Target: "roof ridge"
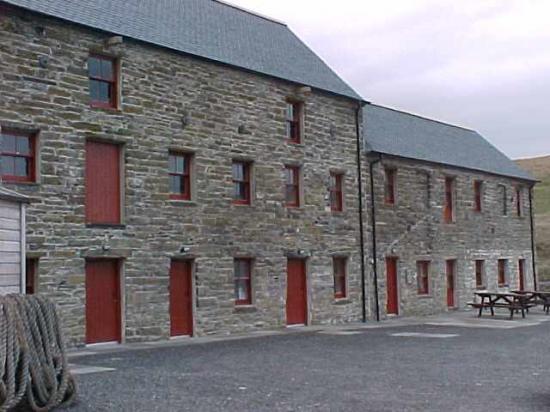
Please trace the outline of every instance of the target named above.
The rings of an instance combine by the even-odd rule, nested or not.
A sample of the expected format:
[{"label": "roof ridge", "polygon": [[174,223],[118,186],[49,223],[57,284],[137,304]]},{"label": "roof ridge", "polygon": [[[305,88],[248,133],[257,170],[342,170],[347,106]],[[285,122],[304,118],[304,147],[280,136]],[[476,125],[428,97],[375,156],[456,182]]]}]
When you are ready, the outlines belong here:
[{"label": "roof ridge", "polygon": [[396,112],[404,114],[409,116],[418,118],[432,122],[468,131],[478,133],[476,130],[462,126],[449,123],[439,120],[420,115],[402,110],[394,108],[373,103],[370,103],[370,105],[378,107]]},{"label": "roof ridge", "polygon": [[233,8],[239,11],[244,12],[268,21],[285,26],[289,26],[285,22],[260,13],[254,11],[223,0],[212,0],[212,1],[223,5],[229,7]]}]

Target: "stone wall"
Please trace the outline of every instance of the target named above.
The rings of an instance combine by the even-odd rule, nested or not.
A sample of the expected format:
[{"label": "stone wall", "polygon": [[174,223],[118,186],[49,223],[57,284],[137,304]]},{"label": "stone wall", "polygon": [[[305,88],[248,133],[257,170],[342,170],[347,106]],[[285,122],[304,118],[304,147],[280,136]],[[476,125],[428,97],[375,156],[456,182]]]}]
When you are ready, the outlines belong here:
[{"label": "stone wall", "polygon": [[[32,197],[28,212],[28,247],[30,256],[39,257],[38,291],[57,301],[71,346],[85,342],[85,257],[123,257],[123,334],[127,342],[169,337],[168,287],[170,259],[177,256],[195,259],[195,334],[242,332],[285,324],[286,257],[300,249],[308,255],[309,319],[312,324],[356,321],[361,317],[355,113],[357,102],[315,91],[306,97],[297,95],[297,86],[125,39],[122,45],[105,48],[106,34],[31,14],[5,9],[0,18],[0,125],[39,131],[38,180],[35,184],[6,185]],[[87,138],[122,143],[124,159],[124,226],[119,228],[93,228],[85,226],[84,183],[84,148]],[[121,110],[91,109],[89,105],[87,61],[90,52],[101,52],[121,58]],[[169,200],[167,171],[170,148],[194,152],[194,199],[189,202]],[[243,311],[234,306],[233,257],[249,256],[255,259],[253,276],[254,306]],[[233,206],[231,167],[233,158],[244,158],[254,162],[255,195],[251,206]],[[285,143],[285,110],[287,97],[305,98],[305,133],[302,145],[292,145]],[[295,211],[284,207],[284,164],[300,164],[303,173],[304,205]],[[348,256],[348,300],[334,301],[331,257],[335,254]],[[345,172],[345,212],[330,213],[328,190],[330,170]],[[183,245],[191,249],[183,256],[179,254]]]},{"label": "stone wall", "polygon": [[[517,217],[515,205],[515,187],[523,183],[513,179],[393,157],[384,157],[374,167],[376,213],[379,300],[382,315],[386,313],[386,279],[385,258],[390,256],[398,258],[399,313],[403,315],[424,315],[448,310],[447,305],[446,260],[456,259],[456,308],[467,309],[467,303],[473,301],[475,289],[475,260],[485,260],[486,288],[492,290],[512,290],[518,288],[518,259],[526,259],[525,267],[526,289],[532,289],[533,283],[528,193],[528,184],[522,184],[523,217]],[[444,223],[445,176],[455,177],[455,222],[450,224]],[[430,260],[430,292],[428,296],[418,295],[417,278],[417,261]],[[386,205],[384,197],[385,168],[396,169],[396,205]],[[499,287],[497,280],[497,259],[508,259],[508,287]],[[474,180],[483,181],[482,213],[474,211]],[[503,203],[499,185],[505,185],[507,192],[507,216],[503,216]],[[370,189],[367,195],[367,206],[370,214]],[[368,161],[364,158],[365,176],[368,171]]]}]

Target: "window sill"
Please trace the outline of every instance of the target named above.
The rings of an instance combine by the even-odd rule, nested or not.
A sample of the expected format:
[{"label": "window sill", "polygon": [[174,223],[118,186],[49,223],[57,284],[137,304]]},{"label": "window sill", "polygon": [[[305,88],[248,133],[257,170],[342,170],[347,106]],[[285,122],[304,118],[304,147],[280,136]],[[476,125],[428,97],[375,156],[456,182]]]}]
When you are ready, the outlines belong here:
[{"label": "window sill", "polygon": [[286,142],[287,144],[292,146],[303,147],[305,146],[303,142],[299,141],[295,141],[289,140],[287,138]]},{"label": "window sill", "polygon": [[251,202],[245,203],[244,202],[232,201],[232,205],[234,206],[241,207],[251,207],[252,205],[252,203]]},{"label": "window sill", "polygon": [[333,302],[334,305],[345,305],[350,304],[352,303],[350,299],[346,297],[342,297],[344,298],[335,298]]},{"label": "window sill", "polygon": [[12,185],[18,185],[31,187],[40,185],[40,183],[36,181],[23,181],[4,179],[0,179],[3,184]]},{"label": "window sill", "polygon": [[122,113],[122,109],[117,107],[113,107],[105,106],[97,104],[90,103],[90,108],[96,110],[103,111],[107,113],[120,114]]},{"label": "window sill", "polygon": [[511,286],[508,284],[498,284],[498,287],[501,288],[507,288]]},{"label": "window sill", "polygon": [[191,200],[177,199],[169,199],[169,202],[171,205],[183,207],[195,207],[198,205],[196,201]]},{"label": "window sill", "polygon": [[257,309],[255,305],[235,305],[234,309],[234,313],[253,313],[257,312]]},{"label": "window sill", "polygon": [[429,294],[417,294],[417,297],[420,299],[429,299],[433,298],[433,295]]},{"label": "window sill", "polygon": [[126,225],[122,224],[86,224],[86,228],[95,229],[126,229]]}]

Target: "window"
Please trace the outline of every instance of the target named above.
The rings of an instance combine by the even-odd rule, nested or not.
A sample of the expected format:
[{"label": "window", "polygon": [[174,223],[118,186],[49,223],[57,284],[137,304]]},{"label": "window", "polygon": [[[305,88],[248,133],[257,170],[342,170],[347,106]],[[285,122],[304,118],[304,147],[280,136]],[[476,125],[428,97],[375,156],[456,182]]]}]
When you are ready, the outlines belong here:
[{"label": "window", "polygon": [[482,210],[482,198],[483,182],[478,180],[474,181],[474,211],[479,212],[483,211]]},{"label": "window", "polygon": [[252,305],[251,279],[252,259],[234,259],[234,274],[235,296],[235,305]]},{"label": "window", "polygon": [[347,259],[343,257],[334,257],[333,260],[334,289],[334,295],[336,299],[345,298],[347,297],[346,277],[346,273]]},{"label": "window", "polygon": [[454,190],[455,182],[454,178],[450,177],[445,177],[445,188],[444,211],[444,219],[445,223],[450,223],[454,222]]},{"label": "window", "polygon": [[2,129],[0,143],[1,165],[1,176],[3,181],[10,182],[35,182],[35,171],[35,150],[36,136],[33,134],[13,131]]},{"label": "window", "polygon": [[233,204],[249,205],[251,202],[251,167],[250,163],[239,161],[234,161],[232,166],[233,184]]},{"label": "window", "polygon": [[177,200],[191,200],[191,165],[192,155],[183,153],[169,152],[169,168],[170,190],[170,198]]},{"label": "window", "polygon": [[285,166],[286,186],[286,207],[300,207],[300,168],[295,166]]},{"label": "window", "polygon": [[110,57],[94,55],[89,57],[88,62],[89,83],[90,93],[90,104],[95,107],[116,108],[118,103],[117,70],[117,64],[115,59]]},{"label": "window", "polygon": [[516,187],[516,213],[518,217],[522,217],[523,215],[523,205],[522,190],[519,186],[517,189]]},{"label": "window", "polygon": [[387,168],[385,171],[385,203],[391,205],[395,205],[396,195],[396,170]]},{"label": "window", "polygon": [[418,294],[423,295],[428,295],[430,291],[429,284],[429,271],[430,261],[418,261],[417,264],[417,270],[418,290]]},{"label": "window", "polygon": [[501,212],[503,216],[507,216],[508,212],[507,195],[507,190],[506,186],[502,185],[499,186],[501,202],[502,207]]},{"label": "window", "polygon": [[331,211],[335,212],[339,212],[343,210],[343,178],[344,178],[343,174],[331,173],[330,180],[330,197]]},{"label": "window", "polygon": [[484,280],[485,280],[484,271],[484,263],[486,263],[482,260],[476,260],[475,263],[475,274],[476,288],[481,289],[485,287]]},{"label": "window", "polygon": [[110,143],[94,141],[86,141],[86,148],[85,173],[85,200],[86,224],[111,225],[119,225],[121,222],[121,167],[120,162],[121,158],[119,145]]},{"label": "window", "polygon": [[506,286],[508,282],[507,281],[507,273],[508,261],[505,259],[502,259],[498,260],[498,285],[499,287]]},{"label": "window", "polygon": [[520,292],[525,290],[525,263],[526,263],[525,259],[520,259],[518,262],[518,266],[519,286],[518,284]]},{"label": "window", "polygon": [[303,103],[299,102],[288,102],[287,105],[286,126],[288,142],[297,144],[301,143],[302,137],[302,123]]},{"label": "window", "polygon": [[25,285],[25,294],[30,295],[35,294],[37,290],[36,287],[37,280],[38,258],[27,258],[26,261]]}]

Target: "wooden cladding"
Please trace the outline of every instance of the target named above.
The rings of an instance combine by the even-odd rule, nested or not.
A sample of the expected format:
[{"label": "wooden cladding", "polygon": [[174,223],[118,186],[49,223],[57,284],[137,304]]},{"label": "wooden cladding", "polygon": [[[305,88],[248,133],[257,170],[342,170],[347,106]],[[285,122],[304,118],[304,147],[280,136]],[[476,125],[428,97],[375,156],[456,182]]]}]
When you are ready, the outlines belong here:
[{"label": "wooden cladding", "polygon": [[86,144],[85,196],[86,224],[113,225],[119,225],[121,222],[121,165],[120,146],[115,144],[93,141],[87,141]]}]

